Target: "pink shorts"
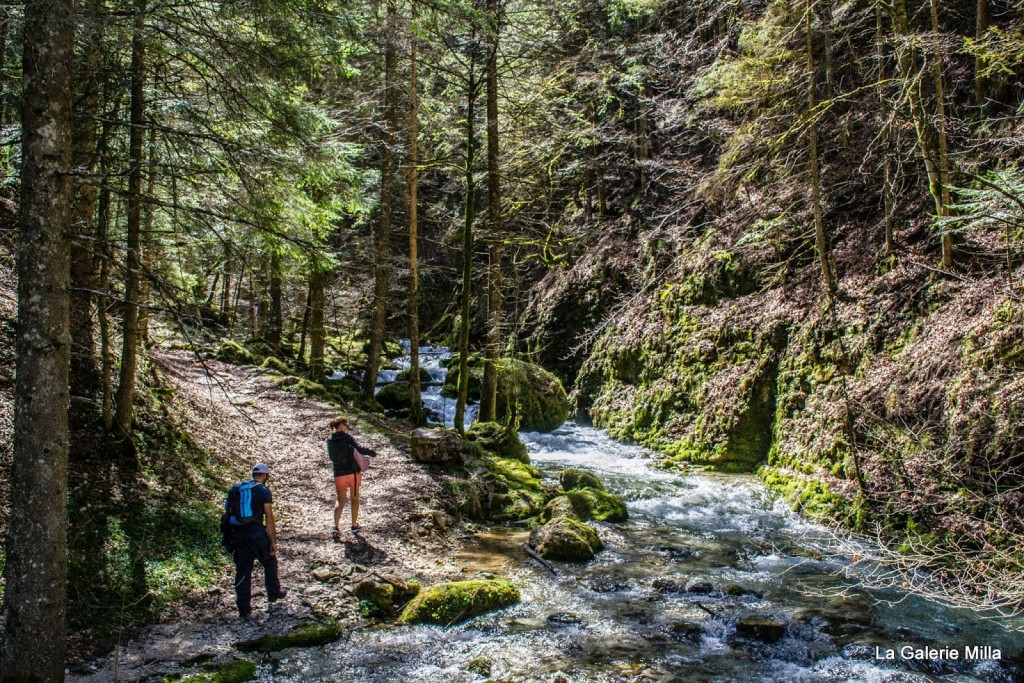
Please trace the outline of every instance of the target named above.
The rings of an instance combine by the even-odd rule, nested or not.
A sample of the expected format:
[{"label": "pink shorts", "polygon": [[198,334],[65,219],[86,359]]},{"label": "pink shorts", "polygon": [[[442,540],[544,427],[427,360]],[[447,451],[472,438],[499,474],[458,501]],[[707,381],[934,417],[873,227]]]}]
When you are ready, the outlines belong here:
[{"label": "pink shorts", "polygon": [[345,489],[359,488],[361,485],[361,473],[360,473],[338,476],[334,478],[335,484],[338,491]]}]

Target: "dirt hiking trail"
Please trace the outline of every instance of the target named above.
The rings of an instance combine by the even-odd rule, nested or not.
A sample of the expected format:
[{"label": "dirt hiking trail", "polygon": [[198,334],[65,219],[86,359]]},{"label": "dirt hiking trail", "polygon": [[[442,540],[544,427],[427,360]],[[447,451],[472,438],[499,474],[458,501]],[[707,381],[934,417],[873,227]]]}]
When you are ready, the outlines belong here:
[{"label": "dirt hiking trail", "polygon": [[164,615],[160,623],[143,629],[98,658],[71,667],[69,680],[83,682],[156,680],[186,670],[181,666],[230,654],[234,642],[286,631],[304,621],[318,616],[339,619],[346,628],[361,620],[352,591],[361,580],[377,575],[419,579],[424,585],[463,577],[453,560],[465,537],[449,525],[453,521],[441,512],[438,483],[408,454],[407,438],[382,423],[375,425],[351,415],[353,436],[378,452],[363,480],[358,535],[350,531],[351,516],[347,507],[341,520],[342,542],[331,540],[335,491],[325,447],[330,417],[346,413],[321,401],[300,397],[280,389],[257,370],[209,360],[199,361],[186,351],[160,351],[153,360],[176,388],[178,400],[187,408],[187,423],[197,442],[235,464],[231,471],[234,480],[245,480],[252,465],[260,461],[269,464],[278,533],[281,584],[291,592],[285,600],[268,606],[264,592],[262,570],[257,563],[253,576],[253,618],[238,620],[229,571],[204,595]]}]

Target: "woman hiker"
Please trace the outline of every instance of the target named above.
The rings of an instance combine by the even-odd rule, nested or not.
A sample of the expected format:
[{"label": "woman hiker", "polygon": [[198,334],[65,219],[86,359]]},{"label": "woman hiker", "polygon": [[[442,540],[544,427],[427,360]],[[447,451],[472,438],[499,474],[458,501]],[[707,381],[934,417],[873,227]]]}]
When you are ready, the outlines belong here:
[{"label": "woman hiker", "polygon": [[353,455],[355,449],[365,456],[372,457],[376,455],[374,451],[358,444],[350,434],[348,420],[339,416],[331,420],[329,424],[332,432],[327,441],[327,452],[332,464],[337,497],[334,509],[334,523],[332,534],[334,540],[340,540],[339,523],[347,501],[349,489],[351,491],[351,530],[356,533],[360,528],[358,522],[361,473]]}]

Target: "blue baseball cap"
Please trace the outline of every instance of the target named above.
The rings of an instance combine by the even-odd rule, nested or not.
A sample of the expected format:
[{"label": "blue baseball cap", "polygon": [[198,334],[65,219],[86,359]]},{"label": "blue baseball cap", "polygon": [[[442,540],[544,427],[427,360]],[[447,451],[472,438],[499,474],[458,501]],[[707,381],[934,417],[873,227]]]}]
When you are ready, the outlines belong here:
[{"label": "blue baseball cap", "polygon": [[269,468],[266,464],[262,463],[257,463],[252,469],[252,474],[269,474]]}]

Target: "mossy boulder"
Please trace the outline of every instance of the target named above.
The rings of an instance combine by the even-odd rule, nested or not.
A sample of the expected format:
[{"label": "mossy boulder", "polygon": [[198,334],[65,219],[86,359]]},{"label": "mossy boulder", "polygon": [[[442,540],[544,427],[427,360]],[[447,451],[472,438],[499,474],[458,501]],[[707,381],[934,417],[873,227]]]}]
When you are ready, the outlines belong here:
[{"label": "mossy boulder", "polygon": [[524,463],[529,463],[529,457],[525,446],[514,429],[494,422],[485,422],[483,423],[475,423],[468,432],[466,436],[468,440],[478,443],[484,450],[504,457],[514,459]]},{"label": "mossy boulder", "polygon": [[591,560],[604,546],[594,529],[576,520],[566,517],[557,517],[532,532],[528,544],[543,557],[547,559],[578,562]]},{"label": "mossy boulder", "polygon": [[490,521],[501,522],[519,521],[540,515],[548,498],[538,470],[529,464],[508,458],[489,456],[482,461],[488,470],[477,478],[484,488],[481,498],[485,501],[486,516]]},{"label": "mossy boulder", "polygon": [[164,682],[173,680],[177,683],[242,683],[252,680],[256,677],[257,669],[256,665],[248,660],[240,659],[235,659],[231,661],[205,667],[205,671],[185,676],[181,678],[167,678]]},{"label": "mossy boulder", "polygon": [[214,357],[219,361],[240,365],[250,365],[256,362],[256,357],[247,349],[236,341],[228,339],[222,340],[214,353]]},{"label": "mossy boulder", "polygon": [[278,358],[273,356],[266,357],[261,365],[262,368],[285,375],[293,373],[293,371],[285,362]]},{"label": "mossy boulder", "polygon": [[412,407],[412,396],[409,390],[408,385],[404,382],[396,382],[386,385],[379,390],[376,395],[376,400],[385,410],[394,412],[411,411]]},{"label": "mossy boulder", "polygon": [[[569,413],[569,403],[565,390],[557,377],[540,366],[522,360],[505,358],[499,361],[497,372],[497,403],[496,410],[499,421],[517,425],[520,430],[546,432],[552,431],[565,422]],[[475,401],[480,400],[480,385],[483,375],[483,362],[478,360],[469,366],[469,399]],[[443,395],[453,397],[457,395],[459,371],[455,364],[449,371],[442,391]]]},{"label": "mossy boulder", "polygon": [[520,430],[527,431],[550,432],[562,425],[569,416],[569,403],[565,390],[557,377],[538,365],[518,360],[502,360],[498,373],[497,412],[499,420],[517,425]]},{"label": "mossy boulder", "polygon": [[425,589],[408,604],[401,614],[400,622],[408,624],[420,623],[447,626],[453,625],[492,611],[505,608],[518,603],[520,599],[520,591],[511,581],[504,579],[489,579],[444,583]]},{"label": "mossy boulder", "polygon": [[292,386],[292,390],[297,394],[301,396],[308,397],[323,398],[327,397],[329,393],[326,387],[320,383],[305,379],[299,379],[299,381]]},{"label": "mossy boulder", "polygon": [[567,491],[586,488],[602,491],[604,490],[604,485],[594,474],[575,468],[563,470],[558,474],[559,482],[562,488]]},{"label": "mossy boulder", "polygon": [[560,517],[567,517],[582,521],[587,521],[591,520],[613,522],[624,522],[629,516],[624,502],[619,498],[602,490],[585,488],[572,490],[549,501],[542,515],[542,519],[549,520]]},{"label": "mossy boulder", "polygon": [[234,648],[242,652],[252,653],[254,652],[267,653],[293,647],[308,647],[321,646],[338,640],[342,634],[342,629],[339,622],[328,620],[306,622],[288,633],[269,635],[235,644]]}]

